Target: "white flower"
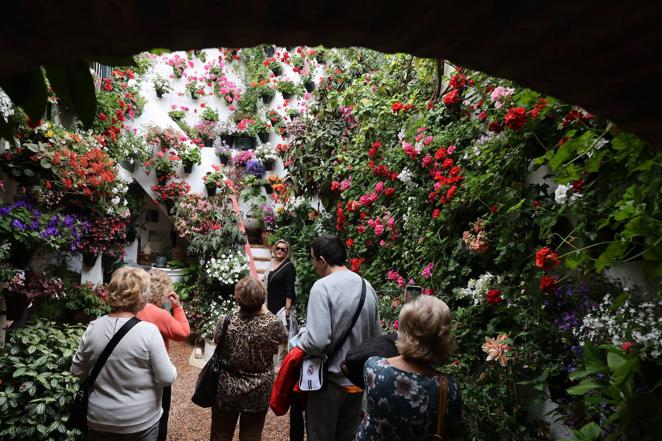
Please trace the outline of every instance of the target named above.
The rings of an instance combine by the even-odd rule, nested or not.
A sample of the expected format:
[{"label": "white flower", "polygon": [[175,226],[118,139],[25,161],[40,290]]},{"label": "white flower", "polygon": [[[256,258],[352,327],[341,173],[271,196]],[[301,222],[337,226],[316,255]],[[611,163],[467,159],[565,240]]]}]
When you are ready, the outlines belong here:
[{"label": "white flower", "polygon": [[133,87],[137,85],[138,84],[136,80],[134,79],[129,79],[127,83],[128,88],[129,87]]},{"label": "white flower", "polygon": [[404,168],[398,175],[397,177],[401,182],[406,183],[406,184],[411,182],[412,178],[412,173],[408,168]]},{"label": "white flower", "polygon": [[[571,203],[579,199],[582,195],[573,191],[571,187],[561,184],[559,184],[556,189],[554,195],[556,203],[560,205],[567,203]],[[570,190],[570,197],[568,197],[568,193]]]}]

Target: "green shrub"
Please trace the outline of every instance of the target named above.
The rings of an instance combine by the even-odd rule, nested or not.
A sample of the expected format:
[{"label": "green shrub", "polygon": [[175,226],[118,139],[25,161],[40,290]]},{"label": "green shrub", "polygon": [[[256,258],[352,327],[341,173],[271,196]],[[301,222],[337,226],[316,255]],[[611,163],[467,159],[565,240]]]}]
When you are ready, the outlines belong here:
[{"label": "green shrub", "polygon": [[69,407],[79,387],[78,379],[69,373],[70,363],[85,329],[80,326],[60,326],[48,321],[37,321],[24,328],[17,329],[12,332],[7,348],[0,356],[0,438],[15,440],[75,440],[80,438],[80,432],[67,430],[65,426],[68,417]]}]

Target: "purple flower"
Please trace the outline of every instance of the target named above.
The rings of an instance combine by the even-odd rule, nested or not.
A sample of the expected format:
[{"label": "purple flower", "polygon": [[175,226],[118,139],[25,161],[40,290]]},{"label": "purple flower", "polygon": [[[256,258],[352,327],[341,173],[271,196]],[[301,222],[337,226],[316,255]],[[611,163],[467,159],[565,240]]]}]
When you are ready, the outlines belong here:
[{"label": "purple flower", "polygon": [[245,169],[245,173],[252,174],[260,179],[265,173],[265,168],[261,161],[255,159],[251,159],[246,162]]},{"label": "purple flower", "polygon": [[7,206],[0,208],[0,215],[3,216],[7,216],[11,211],[11,207]]},{"label": "purple flower", "polygon": [[55,227],[50,227],[41,232],[40,237],[43,238],[47,238],[53,236],[59,236],[60,234],[59,230]]},{"label": "purple flower", "polygon": [[53,215],[47,224],[47,228],[53,227],[57,226],[59,222],[59,218],[57,215]]},{"label": "purple flower", "polygon": [[32,231],[34,231],[38,229],[39,227],[39,222],[37,220],[33,220],[29,228]]},{"label": "purple flower", "polygon": [[66,215],[63,221],[64,226],[70,227],[75,223],[75,219],[73,216],[69,215]]},{"label": "purple flower", "polygon": [[28,226],[21,221],[17,219],[14,219],[11,223],[12,227],[13,227],[19,230],[24,231],[27,227]]},{"label": "purple flower", "polygon": [[33,210],[33,214],[32,212],[33,217],[38,218],[41,216],[41,212],[38,210],[37,209]]}]

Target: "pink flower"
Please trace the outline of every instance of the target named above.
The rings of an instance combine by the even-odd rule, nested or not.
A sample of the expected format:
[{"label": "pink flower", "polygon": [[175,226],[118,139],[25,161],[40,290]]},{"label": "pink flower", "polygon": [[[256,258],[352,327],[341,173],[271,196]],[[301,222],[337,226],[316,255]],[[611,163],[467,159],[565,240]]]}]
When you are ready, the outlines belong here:
[{"label": "pink flower", "polygon": [[435,263],[431,262],[422,270],[421,274],[423,278],[427,279],[431,278],[433,273],[434,268],[434,264]]},{"label": "pink flower", "polygon": [[452,154],[456,149],[456,146],[452,145],[447,148],[447,152],[448,154]]},{"label": "pink flower", "polygon": [[393,270],[389,270],[387,274],[387,277],[389,281],[395,281],[398,279],[399,275],[397,271]]},{"label": "pink flower", "polygon": [[394,320],[393,325],[394,330],[396,330],[397,331],[399,327],[399,322],[396,318],[396,320]]},{"label": "pink flower", "polygon": [[384,226],[380,223],[376,223],[374,227],[374,232],[376,236],[381,236],[384,232]]},{"label": "pink flower", "polygon": [[381,194],[384,188],[384,184],[383,181],[380,181],[376,183],[375,187],[375,191],[377,194]]}]

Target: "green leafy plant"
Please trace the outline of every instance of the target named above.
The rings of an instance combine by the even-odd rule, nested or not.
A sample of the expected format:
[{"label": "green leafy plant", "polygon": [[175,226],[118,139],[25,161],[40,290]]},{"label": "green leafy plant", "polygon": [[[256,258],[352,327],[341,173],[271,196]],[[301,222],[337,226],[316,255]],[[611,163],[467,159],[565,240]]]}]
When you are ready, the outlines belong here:
[{"label": "green leafy plant", "polygon": [[282,93],[284,98],[297,97],[302,95],[303,93],[301,86],[292,81],[288,80],[282,80],[277,82],[277,87],[278,91]]},{"label": "green leafy plant", "polygon": [[39,321],[26,327],[17,329],[12,332],[7,350],[0,354],[0,421],[0,436],[15,440],[63,440],[72,441],[78,439],[80,432],[68,430],[65,425],[68,418],[69,407],[79,387],[79,380],[69,373],[70,363],[85,329],[80,326],[59,325],[53,322]]}]

